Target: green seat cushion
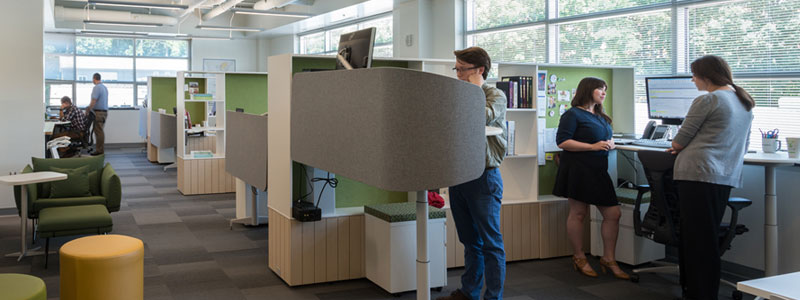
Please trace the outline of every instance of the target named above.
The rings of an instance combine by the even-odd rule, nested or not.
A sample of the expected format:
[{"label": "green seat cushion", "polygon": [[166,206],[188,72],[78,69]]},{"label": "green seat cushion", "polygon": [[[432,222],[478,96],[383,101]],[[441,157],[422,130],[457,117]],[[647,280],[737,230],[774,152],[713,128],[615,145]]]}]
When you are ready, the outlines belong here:
[{"label": "green seat cushion", "polygon": [[89,196],[87,197],[80,197],[58,198],[53,198],[37,199],[33,204],[33,211],[40,211],[43,209],[51,207],[77,206],[82,205],[95,205],[93,204],[106,205],[106,199],[101,196]]},{"label": "green seat cushion", "polygon": [[34,276],[23,274],[5,273],[0,275],[0,291],[2,291],[1,299],[16,300],[45,300],[47,299],[45,282],[39,278]]},{"label": "green seat cushion", "polygon": [[[618,188],[616,191],[617,197],[619,202],[625,204],[634,205],[638,194],[638,192],[636,189]],[[642,203],[650,203],[650,192],[646,192],[642,198]]]},{"label": "green seat cushion", "polygon": [[[365,206],[364,209],[365,214],[369,214],[390,223],[399,222],[412,221],[416,220],[416,203],[412,202],[404,202],[400,203],[380,204]],[[445,211],[434,207],[429,207],[429,219],[445,218]]]},{"label": "green seat cushion", "polygon": [[67,174],[68,178],[65,180],[51,182],[50,198],[81,197],[91,196],[88,172],[88,166],[71,169],[65,168],[57,168],[55,167],[51,168],[52,171]]},{"label": "green seat cushion", "polygon": [[[96,171],[99,172],[97,178],[97,185],[100,186],[100,179],[104,163],[104,155],[99,155],[97,156],[77,157],[73,158],[53,159],[38,158],[34,157],[32,159],[33,170],[36,172],[45,171],[53,171],[50,169],[54,167],[59,168],[65,168],[72,169],[84,166],[89,166],[88,172]],[[50,183],[38,183],[39,198],[50,198]]]},{"label": "green seat cushion", "polygon": [[[48,237],[47,233],[71,233],[68,235],[84,233],[104,233],[96,230],[108,228],[109,232],[113,223],[110,215],[105,206],[101,205],[83,205],[81,206],[54,207],[43,209],[39,214],[39,220],[37,230],[44,237]],[[57,234],[52,236],[66,235],[68,234]],[[77,231],[84,231],[79,233],[74,233]]]}]

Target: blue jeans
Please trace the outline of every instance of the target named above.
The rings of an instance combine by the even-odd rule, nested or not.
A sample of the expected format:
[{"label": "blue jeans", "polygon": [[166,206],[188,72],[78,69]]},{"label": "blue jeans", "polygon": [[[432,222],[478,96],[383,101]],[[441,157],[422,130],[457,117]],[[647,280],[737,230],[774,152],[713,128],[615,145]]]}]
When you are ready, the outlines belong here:
[{"label": "blue jeans", "polygon": [[464,245],[465,265],[465,271],[461,278],[461,292],[472,299],[479,299],[484,277],[487,288],[483,299],[502,299],[503,286],[505,275],[505,255],[503,241],[500,231],[500,213],[503,184],[500,173],[497,168],[485,170],[481,177],[472,181],[455,186],[449,188],[451,213],[453,217],[460,242]]}]

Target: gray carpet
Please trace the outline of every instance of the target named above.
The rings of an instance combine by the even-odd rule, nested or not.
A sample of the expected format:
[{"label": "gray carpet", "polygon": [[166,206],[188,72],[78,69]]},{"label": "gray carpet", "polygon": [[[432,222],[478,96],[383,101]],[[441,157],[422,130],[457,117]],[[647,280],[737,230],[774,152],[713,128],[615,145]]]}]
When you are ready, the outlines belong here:
[{"label": "gray carpet", "polygon": [[[413,291],[395,297],[365,279],[296,287],[289,287],[268,268],[267,251],[267,226],[247,227],[238,224],[229,230],[229,219],[234,217],[234,194],[183,196],[176,189],[176,169],[163,171],[162,166],[148,162],[141,146],[117,147],[107,146],[107,161],[111,163],[121,178],[123,189],[122,209],[112,214],[114,222],[114,233],[141,238],[145,244],[144,282],[145,299],[410,299],[416,299]],[[569,258],[551,259],[508,263],[504,299],[674,299],[680,295],[677,276],[667,275],[642,274],[639,284],[614,279],[611,275],[601,274],[600,278],[590,278],[580,275],[572,269]],[[50,254],[49,269],[44,270],[44,256],[25,257],[20,263],[13,258],[0,257],[0,273],[27,273],[44,279],[50,299],[57,299],[59,292],[59,259],[57,254]],[[19,250],[19,220],[17,216],[0,216],[0,253],[9,253]],[[448,270],[448,286],[442,292],[433,292],[433,297],[445,295],[459,286],[459,277],[464,268]],[[68,237],[51,240],[51,252],[68,241],[77,237]],[[730,299],[731,288],[723,287],[720,292],[720,299]],[[590,259],[591,264],[599,271],[599,264],[596,259]]]}]

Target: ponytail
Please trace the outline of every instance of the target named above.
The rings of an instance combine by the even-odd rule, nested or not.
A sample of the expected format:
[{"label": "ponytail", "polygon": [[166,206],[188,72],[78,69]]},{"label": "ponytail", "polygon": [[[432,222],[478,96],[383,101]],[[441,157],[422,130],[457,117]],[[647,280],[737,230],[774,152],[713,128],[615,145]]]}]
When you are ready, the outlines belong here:
[{"label": "ponytail", "polygon": [[750,94],[744,89],[738,86],[731,82],[730,84],[734,89],[737,96],[742,104],[743,104],[747,111],[751,111],[753,107],[755,107],[756,104],[754,100]]},{"label": "ponytail", "polygon": [[749,111],[755,106],[755,102],[751,96],[747,91],[733,83],[732,74],[730,67],[725,60],[718,56],[711,55],[707,55],[693,61],[690,65],[691,71],[694,75],[709,81],[713,84],[719,86],[725,86],[729,85],[733,87],[737,96],[744,107]]}]

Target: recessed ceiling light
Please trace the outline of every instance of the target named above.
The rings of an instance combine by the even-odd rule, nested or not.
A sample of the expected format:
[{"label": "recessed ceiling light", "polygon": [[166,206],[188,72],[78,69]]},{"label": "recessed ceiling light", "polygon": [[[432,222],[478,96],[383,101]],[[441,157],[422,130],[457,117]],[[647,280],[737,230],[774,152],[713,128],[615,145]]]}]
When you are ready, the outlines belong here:
[{"label": "recessed ceiling light", "polygon": [[288,17],[297,18],[308,18],[314,15],[306,14],[289,12],[285,12],[272,10],[260,10],[240,8],[234,8],[230,10],[237,14],[263,15],[270,16]]},{"label": "recessed ceiling light", "polygon": [[255,32],[259,32],[263,30],[259,28],[241,27],[220,26],[204,25],[199,25],[195,28],[202,29],[212,30],[227,31],[238,31]]}]

